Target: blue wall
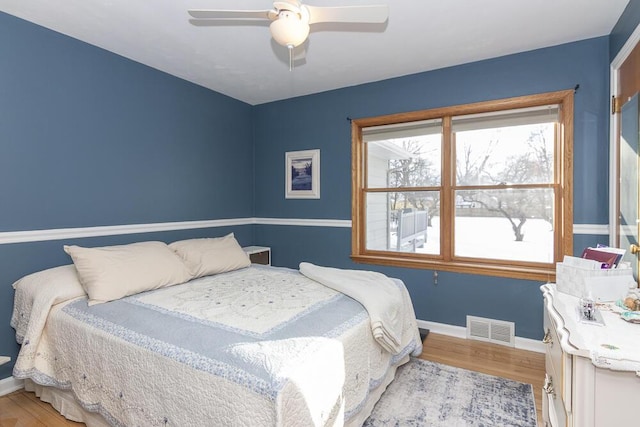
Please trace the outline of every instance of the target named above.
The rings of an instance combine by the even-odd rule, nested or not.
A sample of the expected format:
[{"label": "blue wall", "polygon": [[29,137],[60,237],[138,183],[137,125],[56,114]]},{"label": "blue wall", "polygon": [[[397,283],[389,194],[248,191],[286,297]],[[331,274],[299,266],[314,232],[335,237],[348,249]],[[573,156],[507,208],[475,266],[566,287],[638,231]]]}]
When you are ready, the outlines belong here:
[{"label": "blue wall", "polygon": [[[350,124],[347,118],[367,117],[568,89],[580,85],[575,97],[574,168],[574,222],[578,224],[608,224],[608,210],[609,42],[607,36],[574,43],[358,86],[266,104],[255,107],[254,123],[256,166],[255,213],[257,217],[296,218],[351,219],[351,143]],[[435,285],[432,271],[357,265],[350,261],[351,228],[299,227],[256,225],[255,242],[273,247],[273,263],[294,268],[303,260],[340,267],[374,269],[402,279],[409,286],[418,319],[462,326],[466,324],[466,314],[516,322],[516,335],[538,339],[542,332],[542,298],[538,282],[442,272]],[[318,148],[321,153],[321,200],[296,200],[284,198],[284,152]],[[581,251],[584,245],[609,240],[604,236],[580,236],[575,251]]]},{"label": "blue wall", "polygon": [[[251,217],[253,212],[253,146],[251,128],[251,106],[124,58],[0,12],[0,201],[0,231],[9,231]],[[0,355],[16,356],[18,348],[13,330],[9,325],[13,301],[12,283],[24,275],[47,267],[71,263],[61,247],[69,240],[0,245]],[[252,226],[73,240],[75,244],[94,246],[152,239],[170,241],[192,236],[220,235],[233,230],[242,244],[252,244]],[[0,367],[0,379],[11,375],[9,364]]]},{"label": "blue wall", "polygon": [[[241,217],[252,214],[253,160],[251,126],[251,106],[81,42],[4,14],[0,14],[0,128],[0,193],[5,202],[0,210],[0,231]],[[235,185],[228,185],[231,176]]]},{"label": "blue wall", "polygon": [[630,0],[623,13],[614,27],[610,35],[610,61],[612,61],[620,51],[636,28],[640,23],[640,0]]}]

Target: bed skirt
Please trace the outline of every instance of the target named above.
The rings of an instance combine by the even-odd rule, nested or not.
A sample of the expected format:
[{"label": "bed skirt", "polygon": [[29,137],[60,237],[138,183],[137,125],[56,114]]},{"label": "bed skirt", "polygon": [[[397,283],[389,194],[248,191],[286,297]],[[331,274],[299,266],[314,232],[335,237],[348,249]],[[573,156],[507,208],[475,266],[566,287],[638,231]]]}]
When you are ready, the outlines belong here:
[{"label": "bed skirt", "polygon": [[29,379],[24,379],[24,386],[26,391],[32,392],[43,401],[50,404],[62,415],[67,419],[72,421],[85,423],[89,427],[110,427],[106,420],[99,414],[89,412],[82,408],[77,402],[71,391],[67,390],[58,389],[54,387],[44,386],[38,384]]}]

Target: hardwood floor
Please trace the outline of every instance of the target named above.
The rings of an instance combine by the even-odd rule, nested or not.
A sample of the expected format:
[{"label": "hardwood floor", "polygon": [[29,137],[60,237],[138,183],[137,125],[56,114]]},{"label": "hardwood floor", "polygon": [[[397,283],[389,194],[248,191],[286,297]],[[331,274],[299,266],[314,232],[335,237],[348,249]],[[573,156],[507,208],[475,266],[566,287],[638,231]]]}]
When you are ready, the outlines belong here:
[{"label": "hardwood floor", "polygon": [[0,427],[68,427],[72,426],[77,427],[84,426],[84,424],[70,421],[61,416],[52,406],[39,400],[34,393],[26,392],[22,390],[0,397]]},{"label": "hardwood floor", "polygon": [[[420,357],[427,360],[493,375],[508,378],[533,385],[539,426],[543,425],[541,421],[541,390],[544,378],[544,354],[515,349],[503,346],[431,333],[426,338],[423,352]],[[0,398],[0,427],[77,427],[83,424],[66,420],[60,415],[48,404],[41,402],[34,394],[21,390]]]}]

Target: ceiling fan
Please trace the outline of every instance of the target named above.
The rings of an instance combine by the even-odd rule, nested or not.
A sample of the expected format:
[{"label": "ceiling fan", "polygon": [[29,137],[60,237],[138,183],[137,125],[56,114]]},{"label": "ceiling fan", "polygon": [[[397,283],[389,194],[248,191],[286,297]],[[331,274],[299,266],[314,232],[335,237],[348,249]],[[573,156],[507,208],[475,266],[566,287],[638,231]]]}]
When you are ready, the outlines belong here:
[{"label": "ceiling fan", "polygon": [[273,9],[265,10],[209,10],[197,9],[187,10],[194,19],[219,20],[271,20],[270,31],[273,38],[277,43],[289,49],[290,65],[290,71],[292,67],[292,50],[306,41],[309,35],[310,25],[320,23],[356,23],[379,24],[384,23],[388,18],[388,5],[321,7],[302,4],[297,0],[286,0],[273,2]]}]

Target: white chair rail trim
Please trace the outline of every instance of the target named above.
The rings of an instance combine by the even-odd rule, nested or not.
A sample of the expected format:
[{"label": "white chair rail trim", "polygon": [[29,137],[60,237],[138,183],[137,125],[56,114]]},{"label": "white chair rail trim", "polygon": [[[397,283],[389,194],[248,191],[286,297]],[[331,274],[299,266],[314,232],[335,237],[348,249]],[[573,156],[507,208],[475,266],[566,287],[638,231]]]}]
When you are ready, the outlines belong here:
[{"label": "white chair rail trim", "polygon": [[300,226],[343,227],[351,228],[351,220],[313,219],[252,218],[235,218],[233,219],[225,219],[190,221],[157,223],[86,227],[18,231],[0,232],[0,244],[22,243],[43,241],[118,235],[182,230],[189,229],[209,228],[250,225],[254,224]]},{"label": "white chair rail trim", "polygon": [[[190,229],[253,225],[303,226],[324,227],[351,228],[351,220],[323,219],[271,218],[241,218],[206,220],[122,225],[50,229],[0,232],[0,244],[7,244],[94,237],[155,232],[172,231]],[[609,230],[607,225],[574,224],[574,234],[607,235]]]}]

